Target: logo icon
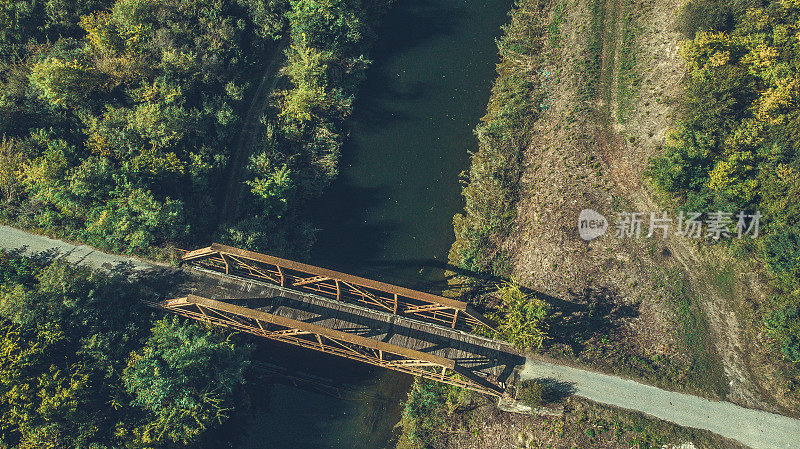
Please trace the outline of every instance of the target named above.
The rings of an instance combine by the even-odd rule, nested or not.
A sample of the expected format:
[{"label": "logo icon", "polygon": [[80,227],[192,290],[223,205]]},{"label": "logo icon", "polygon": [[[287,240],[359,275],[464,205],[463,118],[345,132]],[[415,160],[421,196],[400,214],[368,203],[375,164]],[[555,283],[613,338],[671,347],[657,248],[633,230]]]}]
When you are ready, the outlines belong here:
[{"label": "logo icon", "polygon": [[609,223],[603,215],[591,209],[585,209],[580,212],[578,219],[578,230],[581,238],[586,241],[591,241],[605,234],[609,227]]}]

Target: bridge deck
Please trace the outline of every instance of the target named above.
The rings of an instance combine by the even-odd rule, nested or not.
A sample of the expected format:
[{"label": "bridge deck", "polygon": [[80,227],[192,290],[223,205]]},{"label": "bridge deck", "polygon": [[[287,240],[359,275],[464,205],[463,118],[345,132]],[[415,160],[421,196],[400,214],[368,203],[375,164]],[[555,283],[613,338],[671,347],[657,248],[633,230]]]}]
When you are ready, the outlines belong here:
[{"label": "bridge deck", "polygon": [[196,280],[189,283],[185,293],[222,301],[240,306],[350,334],[452,360],[459,367],[495,383],[505,384],[516,366],[522,364],[524,360],[513,347],[503,342],[424,322],[314,295],[287,289],[274,285],[195,268],[186,271]]}]

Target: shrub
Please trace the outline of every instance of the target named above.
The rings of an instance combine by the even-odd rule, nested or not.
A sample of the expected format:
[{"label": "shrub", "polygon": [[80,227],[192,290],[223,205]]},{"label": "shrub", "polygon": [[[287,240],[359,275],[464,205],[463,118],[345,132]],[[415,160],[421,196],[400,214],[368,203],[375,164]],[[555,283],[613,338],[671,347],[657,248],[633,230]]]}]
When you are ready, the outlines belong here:
[{"label": "shrub", "polygon": [[778,341],[780,348],[782,354],[789,360],[796,363],[800,363],[800,300],[796,304],[784,306],[783,308],[773,312],[767,319],[765,325],[774,338]]},{"label": "shrub", "polygon": [[762,256],[769,271],[781,288],[790,292],[800,290],[800,234],[796,231],[789,231],[766,236],[762,243]]},{"label": "shrub", "polygon": [[516,399],[526,405],[533,408],[542,406],[545,402],[544,394],[545,392],[545,386],[540,382],[536,380],[525,380],[523,381],[519,381],[516,387]]},{"label": "shrub", "polygon": [[547,324],[545,320],[547,313],[547,306],[544,301],[532,295],[527,295],[522,292],[519,286],[511,283],[506,283],[498,290],[502,303],[499,314],[499,323],[497,331],[497,337],[513,344],[520,349],[527,350],[540,349],[543,343],[547,338]]},{"label": "shrub", "polygon": [[473,393],[468,390],[420,378],[416,378],[403,412],[401,422],[403,433],[398,444],[398,449],[425,449],[436,447],[443,437],[442,431],[449,417],[459,409],[472,401]]}]

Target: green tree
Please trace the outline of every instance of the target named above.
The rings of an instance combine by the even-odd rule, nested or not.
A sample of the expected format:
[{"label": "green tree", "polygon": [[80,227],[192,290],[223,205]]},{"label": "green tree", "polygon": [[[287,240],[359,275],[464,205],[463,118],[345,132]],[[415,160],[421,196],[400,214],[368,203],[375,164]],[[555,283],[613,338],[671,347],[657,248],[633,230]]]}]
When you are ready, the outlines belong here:
[{"label": "green tree", "polygon": [[140,338],[144,314],[139,311],[136,291],[119,277],[109,277],[60,262],[51,262],[44,259],[25,259],[19,256],[0,253],[0,352],[3,356],[0,360],[0,444],[14,444],[17,440],[22,447],[87,447],[91,444],[107,443],[113,438],[109,433],[121,415],[108,407],[111,402],[128,402],[120,396],[118,377],[128,353]]},{"label": "green tree", "polygon": [[152,413],[156,418],[133,431],[143,444],[170,442],[186,444],[196,441],[203,432],[220,424],[228,418],[232,404],[232,396],[236,388],[243,384],[249,348],[235,345],[222,333],[196,324],[184,325],[176,318],[157,321],[144,348],[132,355],[123,375],[123,381],[127,390],[133,397],[133,404]]},{"label": "green tree", "polygon": [[540,349],[547,337],[547,325],[546,321],[547,311],[547,306],[545,302],[533,295],[523,293],[518,285],[511,283],[506,283],[497,290],[502,302],[498,313],[499,321],[497,332],[497,337],[513,344],[520,349],[529,350]]},{"label": "green tree", "polygon": [[175,320],[162,320],[153,325],[152,316],[140,301],[145,293],[139,285],[130,282],[121,274],[106,275],[41,256],[33,259],[0,252],[0,447],[37,448],[76,448],[99,449],[118,447],[177,448],[196,442],[200,435],[223,421],[237,403],[232,393],[242,383],[248,351],[246,347],[234,347],[225,334]]},{"label": "green tree", "polygon": [[292,33],[295,41],[302,41],[314,47],[321,48],[329,48],[336,52],[346,51],[361,40],[365,25],[361,0],[290,0],[291,8],[288,17],[292,25]]}]

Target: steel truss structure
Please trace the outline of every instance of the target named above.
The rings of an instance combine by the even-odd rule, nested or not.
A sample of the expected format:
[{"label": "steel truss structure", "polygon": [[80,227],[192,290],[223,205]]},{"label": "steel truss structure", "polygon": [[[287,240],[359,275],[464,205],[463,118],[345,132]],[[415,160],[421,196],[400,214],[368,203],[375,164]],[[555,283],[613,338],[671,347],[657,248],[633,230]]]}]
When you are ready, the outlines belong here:
[{"label": "steel truss structure", "polygon": [[479,326],[493,327],[491,323],[470,305],[464,302],[318,267],[219,244],[214,243],[208,247],[184,253],[182,262],[223,273],[270,282],[286,288],[312,293],[340,301],[360,303],[377,310],[408,316],[424,321],[453,328],[471,330]]},{"label": "steel truss structure", "polygon": [[502,396],[504,388],[456,364],[453,360],[364,337],[347,333],[241,306],[193,295],[149,304],[175,314],[203,322],[299,346],[398,371],[494,396]]}]

